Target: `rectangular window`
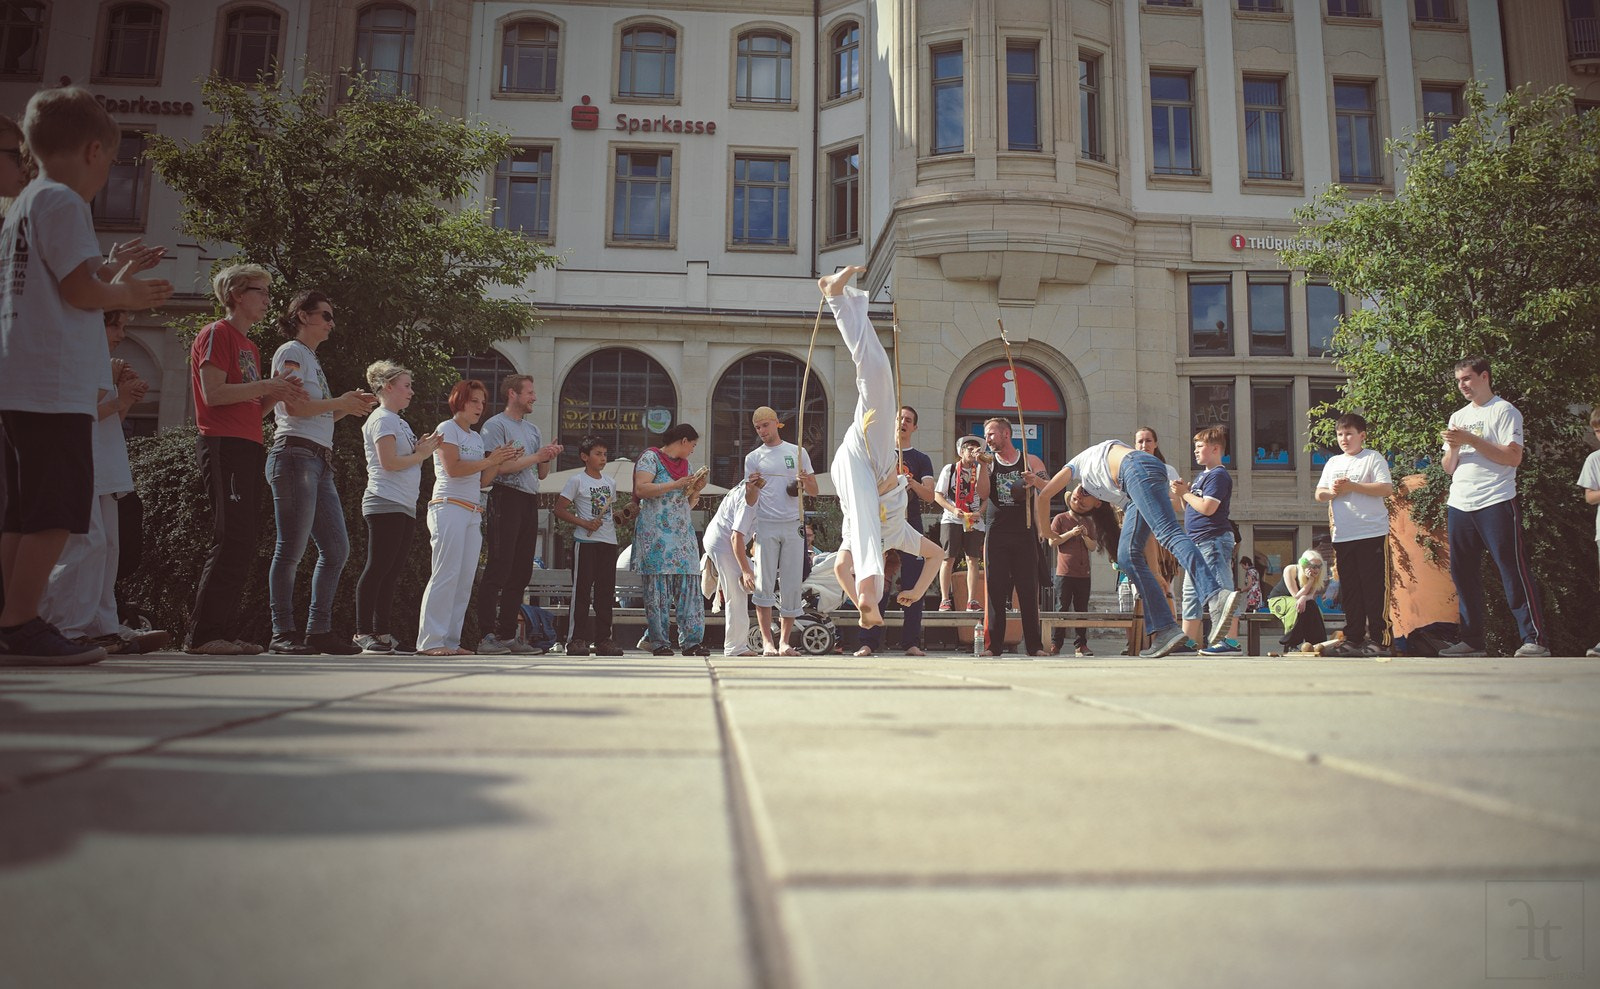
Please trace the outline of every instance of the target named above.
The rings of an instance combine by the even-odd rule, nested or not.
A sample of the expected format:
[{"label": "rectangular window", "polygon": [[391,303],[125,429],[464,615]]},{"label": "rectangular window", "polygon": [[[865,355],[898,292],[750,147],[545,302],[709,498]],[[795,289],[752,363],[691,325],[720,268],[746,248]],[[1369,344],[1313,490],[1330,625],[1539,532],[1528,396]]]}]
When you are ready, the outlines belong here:
[{"label": "rectangular window", "polygon": [[[1202,378],[1190,380],[1191,436],[1202,429],[1217,426],[1227,430],[1231,441],[1233,435],[1233,407],[1235,383],[1233,378],[1221,378],[1211,379]],[[1223,463],[1231,467],[1235,464],[1230,441],[1229,447],[1224,452]]]},{"label": "rectangular window", "polygon": [[1151,108],[1153,155],[1153,170],[1156,174],[1185,175],[1199,175],[1194,132],[1195,111],[1193,74],[1185,72],[1151,72]]},{"label": "rectangular window", "polygon": [[860,239],[860,157],[859,146],[852,146],[828,154],[828,206],[826,240],[831,245]]},{"label": "rectangular window", "polygon": [[1296,434],[1292,414],[1292,382],[1287,379],[1264,379],[1252,378],[1250,384],[1251,394],[1252,442],[1254,449],[1252,464],[1255,469],[1292,471],[1294,465],[1293,443]]},{"label": "rectangular window", "polygon": [[[1309,382],[1309,400],[1311,409],[1337,401],[1341,383],[1336,380],[1322,380],[1314,379]],[[1321,469],[1331,457],[1339,452],[1336,444],[1331,444],[1315,446],[1310,455],[1310,461],[1314,471],[1312,484],[1316,483]],[[1326,413],[1319,418],[1330,420],[1337,420],[1337,413]]]},{"label": "rectangular window", "polygon": [[616,157],[612,228],[612,240],[648,243],[669,243],[671,238],[672,172],[672,154],[640,151],[618,151]]},{"label": "rectangular window", "polygon": [[1415,20],[1419,22],[1448,23],[1453,23],[1457,21],[1454,0],[1414,0]]},{"label": "rectangular window", "polygon": [[1566,0],[1566,32],[1568,59],[1573,60],[1600,57],[1600,0]]},{"label": "rectangular window", "polygon": [[1285,81],[1281,78],[1247,77],[1243,84],[1245,113],[1245,127],[1248,177],[1259,179],[1288,179],[1292,177],[1286,121]]},{"label": "rectangular window", "polygon": [[1284,567],[1295,562],[1298,557],[1298,530],[1294,527],[1266,526],[1252,526],[1252,537],[1254,554],[1260,573],[1264,595],[1269,594],[1280,577]]},{"label": "rectangular window", "polygon": [[1422,89],[1422,106],[1425,125],[1432,133],[1436,142],[1445,140],[1455,125],[1460,122],[1462,115],[1461,103],[1463,90],[1458,86],[1436,86],[1424,85]]},{"label": "rectangular window", "polygon": [[621,34],[618,64],[618,96],[628,98],[669,99],[675,97],[676,71],[676,35],[674,31],[653,25],[644,25],[626,30]]},{"label": "rectangular window", "polygon": [[1040,76],[1039,71],[1039,47],[1037,43],[1014,43],[1007,44],[1006,55],[1007,128],[1009,150],[1024,151],[1042,151],[1039,121]]},{"label": "rectangular window", "polygon": [[850,22],[835,30],[831,39],[830,57],[832,68],[830,75],[830,98],[837,98],[860,92],[861,87],[860,70],[860,29],[856,23]]},{"label": "rectangular window", "polygon": [[1079,146],[1080,156],[1091,160],[1103,162],[1106,158],[1103,142],[1101,122],[1101,60],[1098,54],[1079,49]]},{"label": "rectangular window", "polygon": [[1193,0],[1144,0],[1146,6],[1177,7],[1187,8],[1193,6]]},{"label": "rectangular window", "polygon": [[734,177],[731,239],[734,244],[748,246],[788,246],[790,242],[790,181],[791,163],[789,157],[736,155],[734,161]]},{"label": "rectangular window", "polygon": [[1233,354],[1231,311],[1231,279],[1226,276],[1190,276],[1188,287],[1191,356],[1229,356]]},{"label": "rectangular window", "polygon": [[1369,83],[1336,82],[1334,86],[1339,164],[1339,181],[1347,183],[1377,184],[1382,180],[1378,160],[1380,149],[1373,85]]},{"label": "rectangular window", "polygon": [[535,239],[548,240],[550,235],[550,210],[552,198],[552,149],[548,147],[523,147],[515,149],[512,157],[501,161],[496,168],[494,182],[495,210],[493,222],[496,227],[515,230]]},{"label": "rectangular window", "polygon": [[786,104],[791,102],[791,69],[792,43],[787,36],[771,31],[755,31],[740,36],[737,42],[735,96],[738,102]]},{"label": "rectangular window", "polygon": [[117,154],[112,163],[106,184],[92,202],[91,211],[96,227],[100,229],[139,230],[144,229],[148,187],[148,166],[144,156],[146,136],[143,131],[123,131]]},{"label": "rectangular window", "polygon": [[962,47],[958,44],[931,50],[932,70],[932,101],[934,116],[934,137],[931,150],[933,154],[959,153],[964,150],[964,72]]},{"label": "rectangular window", "polygon": [[1247,278],[1251,355],[1287,355],[1291,353],[1288,330],[1289,312],[1289,280],[1287,276],[1264,274],[1249,274]]},{"label": "rectangular window", "polygon": [[1344,316],[1345,304],[1344,295],[1327,284],[1311,282],[1306,285],[1307,308],[1308,354],[1314,357],[1328,357],[1332,355],[1334,346],[1334,334],[1339,321]]},{"label": "rectangular window", "polygon": [[1372,14],[1370,0],[1327,0],[1329,16],[1337,16],[1361,18],[1370,18]]},{"label": "rectangular window", "polygon": [[1248,12],[1263,12],[1278,13],[1283,11],[1283,0],[1238,0],[1238,10]]},{"label": "rectangular window", "polygon": [[560,33],[556,25],[543,21],[530,19],[516,22],[506,27],[502,37],[500,90],[507,93],[529,93],[552,94],[557,91],[557,72],[559,57]]}]

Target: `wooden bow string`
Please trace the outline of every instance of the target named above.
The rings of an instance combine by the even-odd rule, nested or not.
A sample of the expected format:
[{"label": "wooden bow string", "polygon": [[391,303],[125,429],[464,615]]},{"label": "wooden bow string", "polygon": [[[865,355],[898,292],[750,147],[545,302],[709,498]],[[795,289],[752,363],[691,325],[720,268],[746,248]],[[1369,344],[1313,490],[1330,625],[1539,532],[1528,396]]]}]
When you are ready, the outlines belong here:
[{"label": "wooden bow string", "polygon": [[[1029,473],[1027,458],[1027,431],[1023,412],[1022,389],[1022,382],[1016,370],[1008,337],[1002,319],[997,316],[997,322],[1008,365],[1011,371],[1012,379],[1016,386],[1018,420],[1022,435],[1020,462],[1022,475]],[[1033,495],[1030,487],[1025,499],[1025,523],[1029,529],[1033,529]]]},{"label": "wooden bow string", "polygon": [[805,523],[804,501],[806,493],[804,486],[798,476],[804,470],[805,447],[804,421],[806,404],[806,394],[815,343],[820,327],[823,309],[827,305],[825,296],[818,307],[803,369],[797,423],[797,448],[796,481],[799,512],[798,527],[801,538],[804,539]]}]

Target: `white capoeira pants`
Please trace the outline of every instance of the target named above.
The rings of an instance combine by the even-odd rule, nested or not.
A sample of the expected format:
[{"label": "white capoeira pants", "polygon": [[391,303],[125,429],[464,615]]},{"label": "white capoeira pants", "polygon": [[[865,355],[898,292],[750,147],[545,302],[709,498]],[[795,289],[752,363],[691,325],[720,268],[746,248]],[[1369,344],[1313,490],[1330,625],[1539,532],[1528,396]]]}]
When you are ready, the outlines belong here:
[{"label": "white capoeira pants", "polygon": [[780,617],[795,618],[804,613],[801,585],[803,581],[805,546],[797,518],[782,521],[762,520],[757,522],[755,542],[758,547],[754,562],[756,590],[751,597],[757,607],[778,607]]},{"label": "white capoeira pants", "polygon": [[[898,411],[891,363],[867,316],[868,295],[860,290],[846,285],[844,294],[827,300],[855,365],[858,396],[853,423],[836,451],[830,471],[841,503],[843,516],[841,550],[851,553],[858,585],[874,577],[882,578],[884,552],[893,548],[920,557],[922,535],[906,522],[907,492],[905,477],[894,475]],[[880,497],[879,480],[893,476],[895,485]]]},{"label": "white capoeira pants", "polygon": [[68,638],[95,637],[119,633],[123,628],[118,617],[114,592],[119,560],[119,510],[115,494],[106,494],[96,497],[87,534],[70,534],[58,561],[51,571],[40,605],[40,615]]},{"label": "white capoeira pants", "polygon": [[428,505],[428,526],[430,534],[432,570],[422,598],[417,652],[438,648],[456,649],[460,647],[465,614],[469,604],[483,540],[481,524],[482,514],[449,502],[441,502]]},{"label": "white capoeira pants", "polygon": [[742,573],[732,546],[728,541],[719,540],[709,544],[703,541],[703,548],[714,564],[725,600],[724,611],[725,634],[724,639],[724,656],[740,655],[749,650],[748,637],[749,628],[748,611],[749,596],[739,579]]}]

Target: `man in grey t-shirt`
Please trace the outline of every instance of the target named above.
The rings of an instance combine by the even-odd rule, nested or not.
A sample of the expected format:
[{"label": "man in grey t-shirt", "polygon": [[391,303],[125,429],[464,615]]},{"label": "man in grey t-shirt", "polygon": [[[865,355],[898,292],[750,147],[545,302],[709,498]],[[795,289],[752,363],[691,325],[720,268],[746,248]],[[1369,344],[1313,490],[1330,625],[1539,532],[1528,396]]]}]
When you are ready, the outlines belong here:
[{"label": "man in grey t-shirt", "polygon": [[483,634],[476,650],[481,654],[529,653],[534,650],[516,638],[517,617],[533,567],[538,529],[537,499],[540,480],[548,475],[551,464],[563,449],[560,444],[543,444],[540,429],[526,418],[532,411],[536,396],[531,376],[519,374],[504,379],[505,410],[486,421],[480,430],[487,450],[508,444],[521,448],[518,456],[504,465],[494,480],[488,499],[485,538],[488,558],[478,591],[478,621]]}]

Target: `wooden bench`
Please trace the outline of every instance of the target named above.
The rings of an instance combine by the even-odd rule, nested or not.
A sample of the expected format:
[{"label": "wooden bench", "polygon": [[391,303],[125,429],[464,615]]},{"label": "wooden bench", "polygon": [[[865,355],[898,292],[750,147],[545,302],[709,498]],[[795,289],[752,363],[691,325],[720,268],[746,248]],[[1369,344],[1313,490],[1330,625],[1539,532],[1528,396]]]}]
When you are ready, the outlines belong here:
[{"label": "wooden bench", "polygon": [[[1239,620],[1246,637],[1245,655],[1254,656],[1262,656],[1261,637],[1264,628],[1271,630],[1275,636],[1281,637],[1282,622],[1270,612],[1255,611],[1242,614]],[[1324,624],[1330,634],[1335,631],[1344,627],[1346,617],[1341,613],[1324,613],[1323,618]]]},{"label": "wooden bench", "polygon": [[[1056,628],[1114,628],[1129,632],[1129,644],[1142,649],[1144,639],[1141,613],[1135,612],[1080,612],[1040,611],[1041,636],[1048,640]],[[571,569],[535,569],[526,588],[526,596],[560,619],[566,618],[570,610],[574,576]],[[922,620],[924,627],[955,628],[970,628],[981,621],[983,612],[954,611],[942,612],[934,609],[925,609]],[[625,598],[642,596],[642,575],[634,571],[618,570],[616,578],[617,591]],[[643,607],[613,607],[613,621],[615,625],[647,623]],[[828,618],[842,631],[856,628],[859,615],[855,610],[840,609],[829,613]],[[904,614],[897,606],[883,613],[884,626],[897,628],[903,625]],[[724,625],[724,615],[707,611],[705,621],[708,626]],[[1007,614],[1014,620],[1017,612],[1013,609]]]}]

